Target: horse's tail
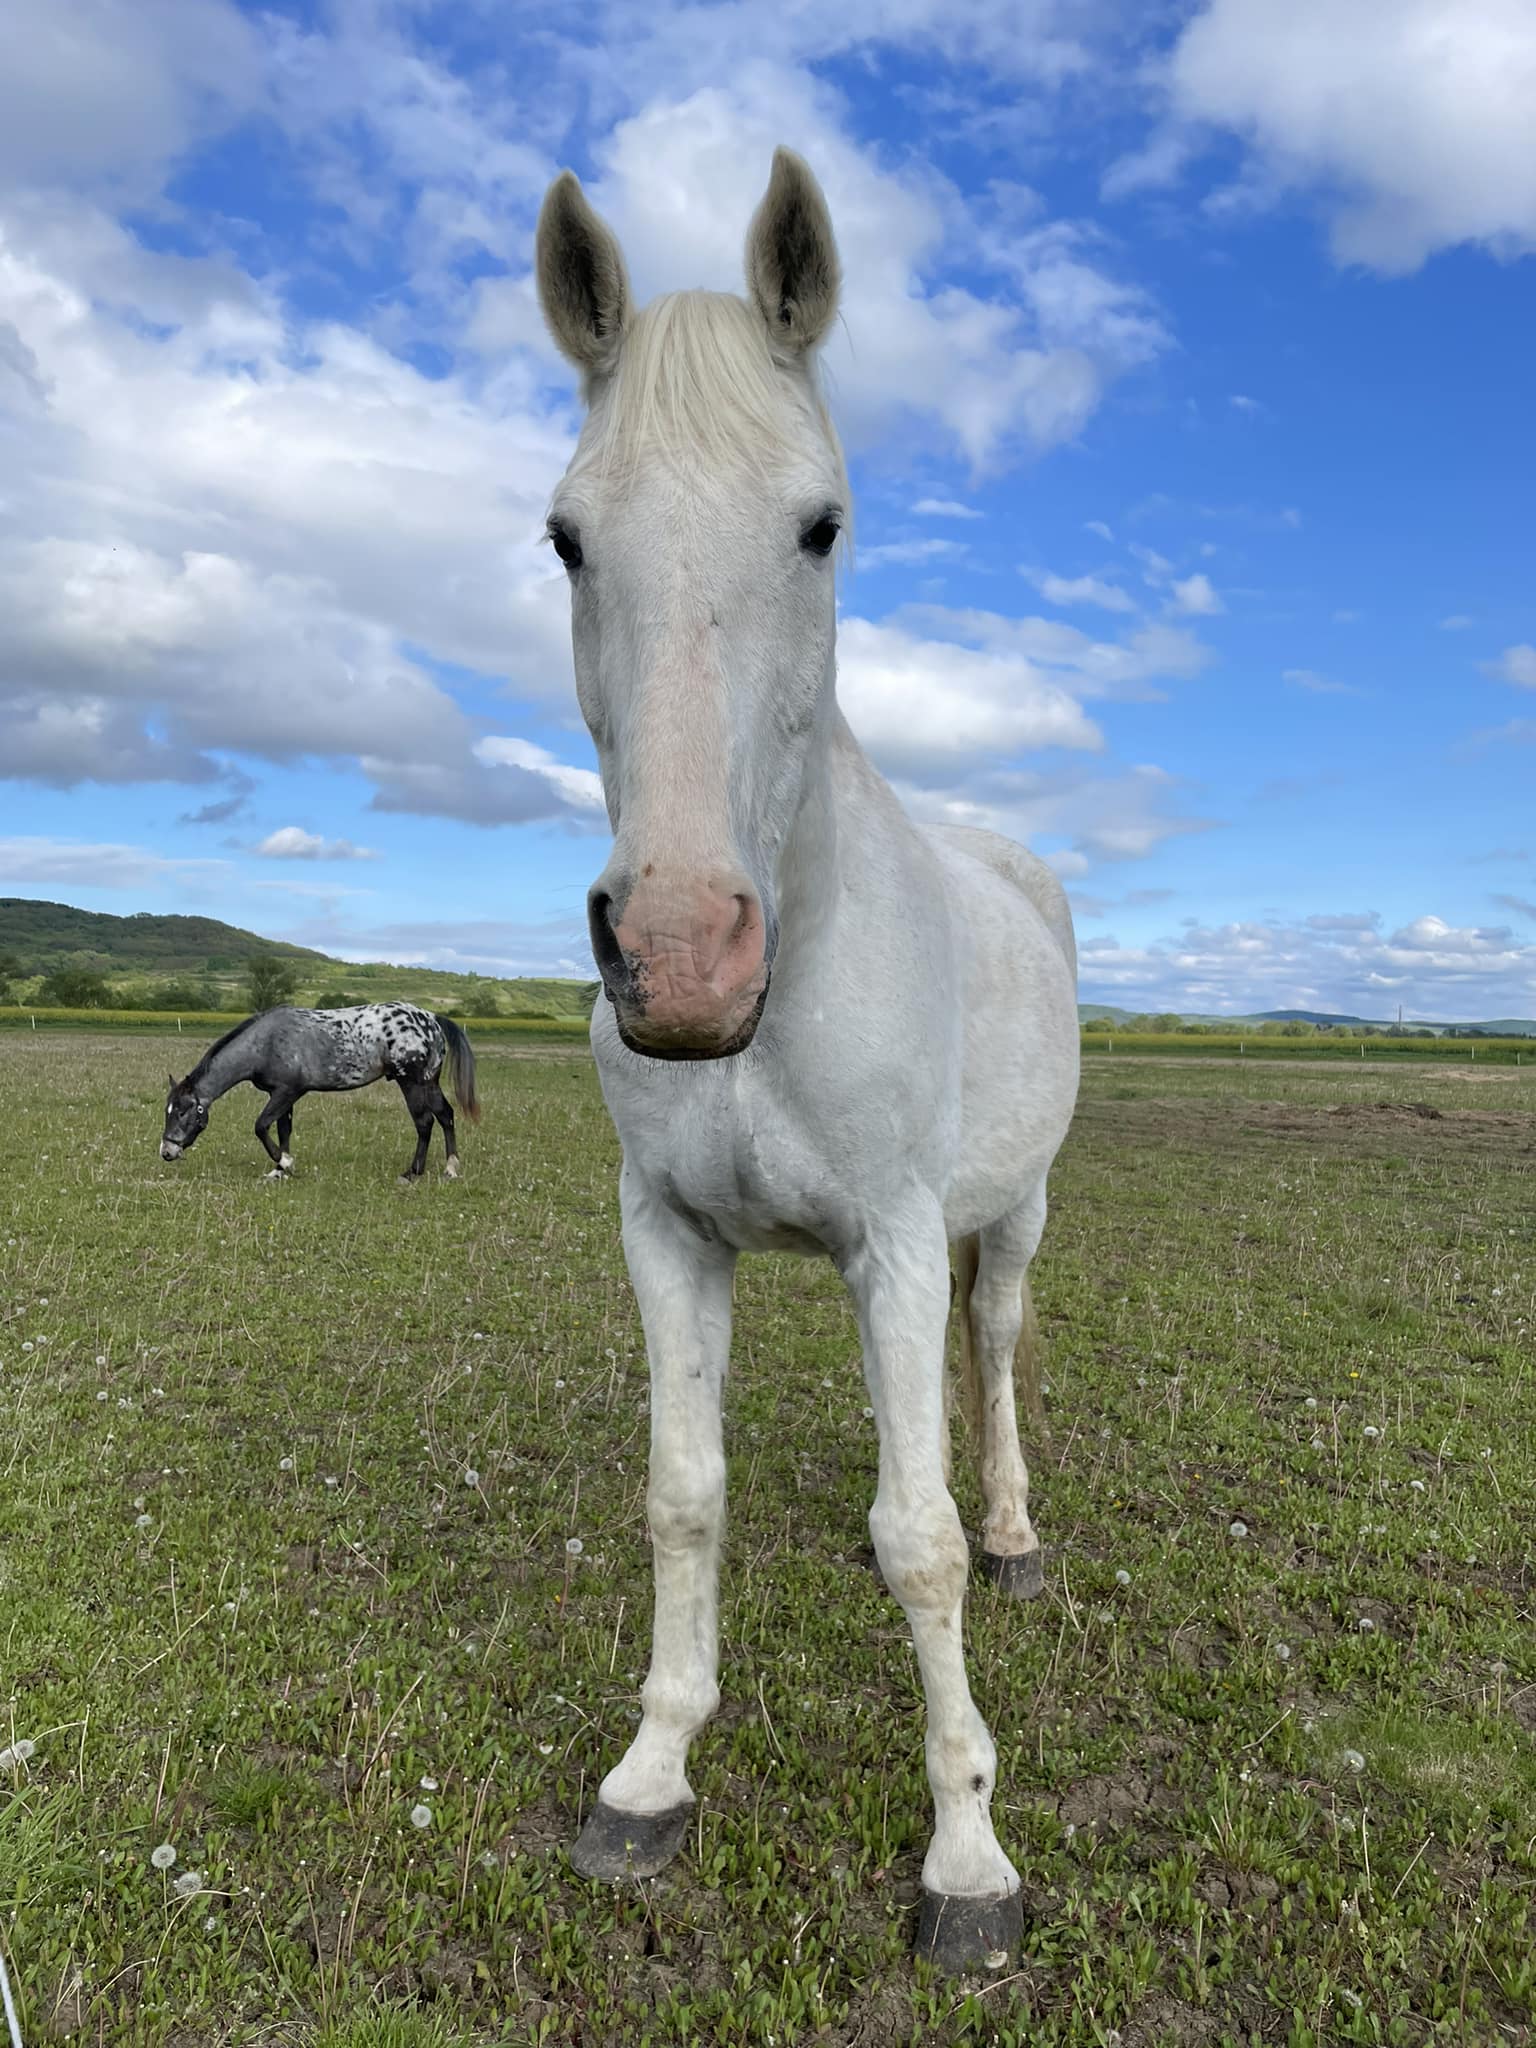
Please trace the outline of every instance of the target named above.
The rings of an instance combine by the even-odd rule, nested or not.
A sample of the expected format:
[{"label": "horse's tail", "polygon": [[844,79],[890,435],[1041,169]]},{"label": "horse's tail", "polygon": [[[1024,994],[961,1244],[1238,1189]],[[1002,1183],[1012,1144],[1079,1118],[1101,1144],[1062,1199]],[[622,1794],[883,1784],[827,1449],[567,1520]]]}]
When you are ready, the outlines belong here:
[{"label": "horse's tail", "polygon": [[447,1045],[447,1060],[453,1092],[459,1107],[476,1123],[480,1117],[480,1105],[476,1087],[476,1065],[474,1052],[467,1034],[453,1018],[438,1014],[436,1020],[444,1032]]},{"label": "horse's tail", "polygon": [[[955,1246],[954,1305],[958,1312],[960,1402],[973,1443],[980,1446],[984,1399],[972,1314],[972,1300],[980,1265],[980,1237],[973,1235],[960,1239]],[[1041,1342],[1026,1271],[1021,1281],[1022,1319],[1014,1359],[1015,1390],[1030,1426],[1043,1437],[1050,1436],[1041,1387]]]}]

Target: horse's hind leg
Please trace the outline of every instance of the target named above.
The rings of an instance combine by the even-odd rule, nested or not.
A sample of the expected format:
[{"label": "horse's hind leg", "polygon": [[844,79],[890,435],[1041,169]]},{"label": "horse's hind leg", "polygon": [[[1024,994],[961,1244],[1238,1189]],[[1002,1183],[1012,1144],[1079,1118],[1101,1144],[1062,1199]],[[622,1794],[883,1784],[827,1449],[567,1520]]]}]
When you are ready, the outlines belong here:
[{"label": "horse's hind leg", "polygon": [[282,1171],[291,1170],[293,1163],[290,1147],[293,1119],[292,1109],[288,1108],[276,1120],[277,1135],[280,1152],[279,1166]]},{"label": "horse's hind leg", "polygon": [[419,1181],[424,1171],[434,1125],[433,1111],[430,1105],[430,1084],[402,1080],[399,1084],[417,1133],[417,1147],[412,1160],[401,1176],[402,1184],[411,1185]]},{"label": "horse's hind leg", "polygon": [[937,1199],[920,1193],[900,1213],[872,1221],[842,1271],[859,1313],[865,1364],[880,1439],[879,1480],[869,1523],[884,1580],[907,1614],[927,1707],[926,1760],[935,1809],[934,1833],[923,1864],[918,1950],[948,1971],[975,1969],[1016,1945],[1023,1927],[1018,1877],[994,1835],[989,1808],[996,1779],[996,1748],[970,1694],[962,1643],[962,1607],[969,1552],[959,1515],[943,1478],[944,1366],[948,1268],[943,1220]]},{"label": "horse's hind leg", "polygon": [[442,1130],[446,1154],[446,1176],[450,1179],[456,1179],[459,1174],[459,1159],[456,1143],[455,1121],[452,1106],[438,1083],[434,1081],[431,1085],[430,1105],[432,1113]]},{"label": "horse's hind leg", "polygon": [[1029,1480],[1017,1429],[1015,1374],[1022,1380],[1027,1414],[1038,1427],[1045,1423],[1039,1395],[1039,1338],[1029,1289],[1028,1268],[1043,1231],[1046,1209],[1043,1180],[1023,1205],[960,1246],[962,1312],[969,1324],[962,1332],[963,1374],[968,1420],[977,1449],[985,1505],[980,1564],[986,1575],[1014,1598],[1031,1598],[1043,1591],[1043,1554],[1028,1512]]}]

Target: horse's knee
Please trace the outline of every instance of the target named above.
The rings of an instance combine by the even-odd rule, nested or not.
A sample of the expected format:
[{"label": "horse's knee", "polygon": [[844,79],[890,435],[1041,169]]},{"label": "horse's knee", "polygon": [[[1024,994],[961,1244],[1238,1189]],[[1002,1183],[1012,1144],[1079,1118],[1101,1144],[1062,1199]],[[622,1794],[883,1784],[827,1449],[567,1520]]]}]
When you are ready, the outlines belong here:
[{"label": "horse's knee", "polygon": [[904,1609],[943,1612],[959,1605],[966,1582],[970,1555],[957,1510],[949,1494],[940,1494],[919,1505],[877,1499],[870,1515],[871,1533],[881,1572],[892,1594]]},{"label": "horse's knee", "polygon": [[725,1469],[723,1460],[700,1459],[685,1467],[679,1466],[652,1475],[646,1510],[654,1548],[671,1553],[694,1551],[717,1542],[723,1528],[725,1508]]}]

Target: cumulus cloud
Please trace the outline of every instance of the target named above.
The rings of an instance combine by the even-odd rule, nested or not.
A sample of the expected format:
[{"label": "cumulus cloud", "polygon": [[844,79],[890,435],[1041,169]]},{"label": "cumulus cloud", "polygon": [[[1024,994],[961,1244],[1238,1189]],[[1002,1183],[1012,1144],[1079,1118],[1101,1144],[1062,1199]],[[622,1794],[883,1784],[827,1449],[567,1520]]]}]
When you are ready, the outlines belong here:
[{"label": "cumulus cloud", "polygon": [[1518,687],[1536,689],[1536,646],[1520,644],[1509,647],[1495,662],[1488,664],[1488,673]]},{"label": "cumulus cloud", "polygon": [[66,887],[72,889],[140,889],[172,878],[184,881],[210,880],[226,872],[228,864],[219,860],[177,859],[132,844],[82,842],[43,836],[0,836],[0,880],[12,885]]},{"label": "cumulus cloud", "polygon": [[1330,695],[1360,695],[1364,693],[1356,686],[1335,680],[1310,669],[1295,668],[1283,670],[1283,679],[1286,683],[1313,694]]},{"label": "cumulus cloud", "polygon": [[1291,189],[1316,193],[1327,214],[1334,257],[1390,274],[1410,272],[1439,250],[1471,242],[1505,258],[1536,248],[1536,132],[1529,115],[1536,93],[1536,14],[1525,0],[1350,0],[1293,0],[1281,9],[1264,0],[1208,0],[1181,33],[1161,73],[1167,121],[1145,149],[1116,167],[1109,181],[1113,193],[1174,181],[1211,137],[1237,136],[1248,150],[1245,167],[1224,203],[1252,206]]},{"label": "cumulus cloud", "polygon": [[1088,574],[1068,578],[1043,569],[1027,568],[1021,571],[1048,602],[1063,608],[1086,606],[1117,612],[1135,611],[1135,602],[1123,589],[1107,580]]},{"label": "cumulus cloud", "polygon": [[940,537],[922,537],[859,548],[856,559],[858,566],[909,565],[959,556],[965,553],[964,543]]},{"label": "cumulus cloud", "polygon": [[1205,1010],[1241,1014],[1270,1009],[1300,1007],[1370,1017],[1394,1016],[1400,1002],[1407,1016],[1426,1021],[1476,1021],[1487,1017],[1536,1016],[1536,945],[1518,938],[1506,927],[1458,927],[1431,913],[1385,933],[1376,915],[1319,913],[1296,920],[1249,920],[1207,927],[1192,919],[1173,933],[1145,945],[1128,945],[1111,935],[1085,937],[1080,944],[1080,989],[1083,999],[1114,1002],[1140,1009]]},{"label": "cumulus cloud", "polygon": [[405,762],[364,755],[363,766],[376,784],[370,807],[378,811],[451,817],[484,827],[558,821],[584,831],[607,828],[600,779],[594,771],[571,767],[536,745],[514,737],[491,735],[474,742],[465,755],[451,760]]},{"label": "cumulus cloud", "polygon": [[444,920],[361,924],[333,912],[292,924],[278,936],[353,962],[383,961],[495,976],[547,976],[593,980],[596,975],[585,925],[579,918],[529,922],[498,920]]},{"label": "cumulus cloud", "polygon": [[943,498],[926,497],[917,501],[911,509],[914,516],[975,520],[983,516],[979,510],[958,500]]},{"label": "cumulus cloud", "polygon": [[1096,638],[1065,622],[1037,617],[1014,617],[986,610],[911,603],[897,612],[889,623],[929,636],[940,643],[955,642],[999,657],[1025,661],[1077,697],[1153,700],[1164,694],[1155,685],[1165,679],[1187,679],[1201,674],[1213,656],[1190,629],[1161,622],[1146,623],[1127,630],[1117,639]]},{"label": "cumulus cloud", "polygon": [[853,730],[883,767],[915,776],[952,774],[957,767],[1045,746],[1097,750],[1103,746],[1102,734],[1071,693],[1020,654],[922,639],[900,623],[845,619],[839,639],[839,697]]},{"label": "cumulus cloud", "polygon": [[[1097,864],[1144,858],[1169,839],[1211,829],[1216,821],[1185,814],[1175,807],[1185,795],[1180,779],[1149,763],[1124,772],[1096,776],[1085,770],[996,770],[971,777],[963,784],[903,782],[896,784],[911,812],[923,822],[988,829],[1034,845],[1065,879],[1080,876]],[[1064,842],[1054,847],[1043,846],[1050,839]]]},{"label": "cumulus cloud", "polygon": [[345,838],[329,839],[298,826],[287,826],[273,831],[253,849],[259,857],[284,860],[324,861],[373,860],[380,857],[375,850],[357,845]]},{"label": "cumulus cloud", "polygon": [[1181,614],[1193,616],[1211,616],[1220,614],[1225,610],[1225,606],[1205,573],[1197,572],[1184,579],[1171,582],[1170,607]]}]

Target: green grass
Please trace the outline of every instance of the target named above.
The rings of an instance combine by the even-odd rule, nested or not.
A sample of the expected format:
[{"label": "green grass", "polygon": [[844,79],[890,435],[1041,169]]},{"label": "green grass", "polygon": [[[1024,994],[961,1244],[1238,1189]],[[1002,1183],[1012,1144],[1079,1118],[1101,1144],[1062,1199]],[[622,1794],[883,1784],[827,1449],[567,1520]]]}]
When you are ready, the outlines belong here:
[{"label": "green grass", "polygon": [[722,1600],[724,1709],[694,1753],[700,1816],[680,1864],[644,1890],[608,1892],[575,1879],[563,1851],[631,1729],[648,1643],[644,1366],[614,1229],[616,1151],[587,1058],[497,1035],[481,1045],[485,1123],[464,1133],[465,1181],[396,1187],[412,1136],[394,1090],[301,1104],[292,1184],[266,1183],[243,1090],[178,1170],[156,1159],[167,1033],[37,1032],[0,1037],[10,1161],[0,1196],[0,1677],[0,1932],[31,2044],[63,2038],[124,2048],[490,2048],[490,2044],[1109,2044],[1529,2043],[1536,2039],[1536,1650],[1533,1646],[1536,1074],[1513,1069],[1092,1061],[1036,1274],[1056,1435],[1031,1461],[1049,1595],[1023,1611],[978,1588],[967,1617],[972,1676],[1000,1747],[999,1831],[1024,1873],[1030,1935],[1007,1982],[941,1984],[907,1960],[928,1812],[916,1675],[901,1619],[867,1568],[874,1456],[851,1319],[831,1270],[781,1259],[743,1265],[730,1407],[731,1512]]}]

